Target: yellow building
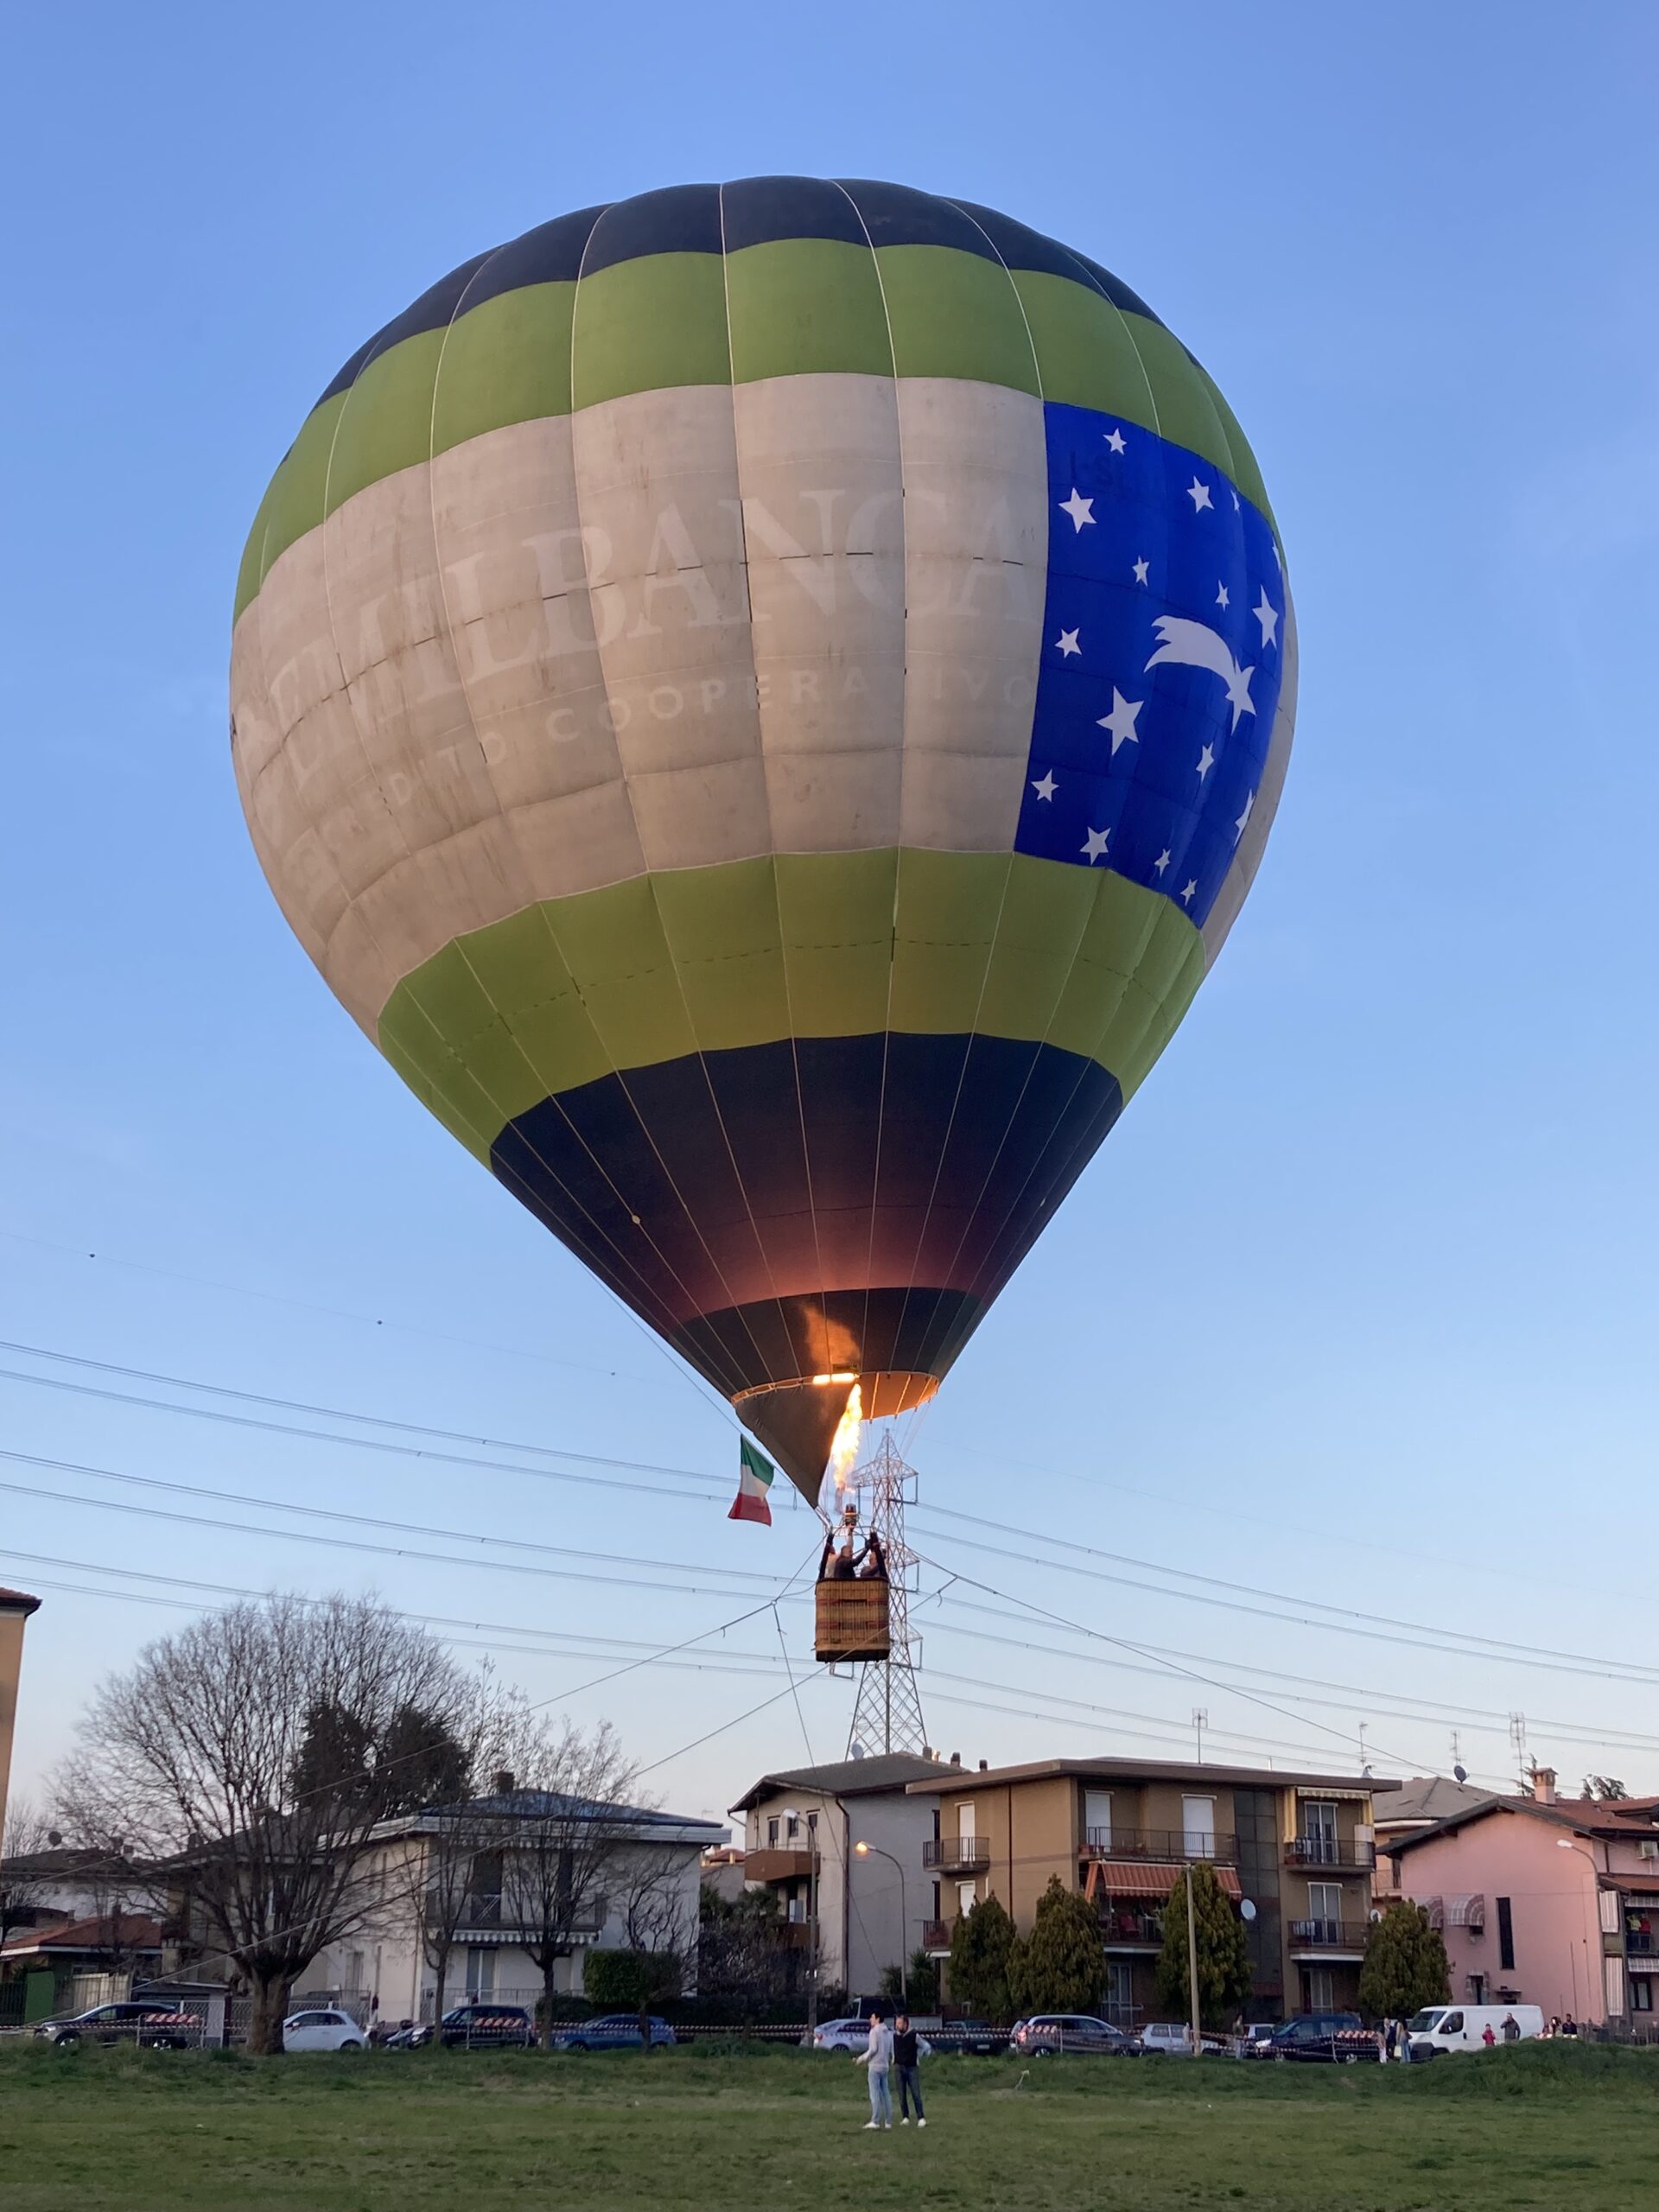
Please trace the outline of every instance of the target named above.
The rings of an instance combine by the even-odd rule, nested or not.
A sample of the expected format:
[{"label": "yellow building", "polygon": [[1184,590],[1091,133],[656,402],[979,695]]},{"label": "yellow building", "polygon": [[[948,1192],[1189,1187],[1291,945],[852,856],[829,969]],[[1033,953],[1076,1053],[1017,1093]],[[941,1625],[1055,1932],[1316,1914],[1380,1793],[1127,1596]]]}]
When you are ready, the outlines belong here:
[{"label": "yellow building", "polygon": [[1370,1777],[1111,1759],[1046,1761],[994,1770],[939,1769],[908,1790],[937,1800],[936,1839],[924,1849],[932,1903],[925,1948],[940,1957],[948,1953],[956,1919],[982,1897],[996,1896],[1024,1933],[1031,1928],[1038,1900],[1053,1876],[1097,1904],[1108,1972],[1106,2011],[1121,2025],[1138,2025],[1167,2010],[1156,1995],[1154,1968],[1162,1943],[1161,1905],[1188,1862],[1209,1862],[1227,1897],[1255,1907],[1247,1926],[1254,1986],[1249,2011],[1258,2018],[1353,2006],[1370,1914],[1374,1838],[1373,1794],[1398,1786]]},{"label": "yellow building", "polygon": [[0,1586],[0,1848],[3,1847],[10,1765],[26,1621],[39,1607],[41,1600],[21,1592]]}]

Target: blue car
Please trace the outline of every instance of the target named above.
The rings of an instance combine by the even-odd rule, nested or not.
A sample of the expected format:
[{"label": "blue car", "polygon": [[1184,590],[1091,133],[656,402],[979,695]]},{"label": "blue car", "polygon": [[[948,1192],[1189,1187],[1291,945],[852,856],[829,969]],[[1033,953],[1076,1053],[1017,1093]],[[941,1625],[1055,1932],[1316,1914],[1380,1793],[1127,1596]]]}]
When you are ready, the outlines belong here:
[{"label": "blue car", "polygon": [[[629,2012],[618,2012],[577,2024],[556,2035],[555,2047],[569,2052],[642,2048],[639,2015]],[[650,2047],[672,2046],[677,2039],[673,2027],[658,2016],[649,2016]]]}]

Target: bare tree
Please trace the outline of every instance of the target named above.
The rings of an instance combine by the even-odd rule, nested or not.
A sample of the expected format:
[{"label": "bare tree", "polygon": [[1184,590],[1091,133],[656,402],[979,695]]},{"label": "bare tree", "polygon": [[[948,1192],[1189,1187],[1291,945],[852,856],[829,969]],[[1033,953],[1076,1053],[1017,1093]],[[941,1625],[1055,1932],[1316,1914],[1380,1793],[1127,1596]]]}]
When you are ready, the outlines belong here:
[{"label": "bare tree", "polygon": [[47,1904],[51,1885],[48,1873],[36,1863],[51,1846],[51,1832],[46,1818],[21,1799],[12,1801],[8,1811],[0,1860],[0,1948],[14,1933],[35,1926]]},{"label": "bare tree", "polygon": [[277,2051],[291,1984],[321,1949],[360,1926],[382,1900],[367,1840],[405,1777],[407,1760],[385,1748],[411,1713],[448,1728],[466,1701],[461,1674],[432,1637],[368,1599],[272,1595],[207,1616],[149,1646],[130,1672],[105,1681],[92,1702],[67,1777],[68,1790],[83,1807],[105,1807],[141,1855],[164,1867],[207,1950],[228,1960],[252,1992],[250,2051]]},{"label": "bare tree", "polygon": [[136,1951],[128,1940],[128,1917],[140,1912],[153,1914],[159,1907],[160,1890],[155,1879],[134,1863],[122,1806],[105,1801],[100,1792],[83,1787],[72,1764],[56,1778],[54,1834],[71,1850],[73,1879],[88,1893],[97,1938],[95,1951],[104,1971],[115,1977],[134,1964]]},{"label": "bare tree", "polygon": [[402,1858],[392,1857],[392,1883],[413,1908],[418,1925],[423,1958],[435,1977],[435,2021],[443,2018],[450,1963],[464,1934],[472,1929],[499,1927],[501,1897],[501,1823],[480,1809],[475,1799],[493,1778],[499,1778],[523,1710],[517,1698],[501,1689],[487,1666],[473,1682],[451,1730],[452,1760],[442,1779],[445,1788],[414,1807],[401,1832]]},{"label": "bare tree", "polygon": [[538,2033],[543,2049],[550,2046],[557,1966],[575,1949],[578,1936],[598,1931],[605,1916],[606,1886],[619,1845],[636,1832],[621,1802],[632,1790],[638,1773],[607,1722],[585,1734],[569,1721],[549,1725],[527,1719],[515,1745],[513,1789],[497,1801],[504,1834],[502,1918],[520,1931],[520,1940],[543,1979]]},{"label": "bare tree", "polygon": [[688,1963],[695,1961],[698,1931],[696,1908],[689,1896],[683,1854],[658,1846],[622,1847],[618,1854],[619,1888],[617,1900],[626,1948],[633,1957],[641,2044],[651,2050],[650,2021],[652,2006],[682,1993]]}]

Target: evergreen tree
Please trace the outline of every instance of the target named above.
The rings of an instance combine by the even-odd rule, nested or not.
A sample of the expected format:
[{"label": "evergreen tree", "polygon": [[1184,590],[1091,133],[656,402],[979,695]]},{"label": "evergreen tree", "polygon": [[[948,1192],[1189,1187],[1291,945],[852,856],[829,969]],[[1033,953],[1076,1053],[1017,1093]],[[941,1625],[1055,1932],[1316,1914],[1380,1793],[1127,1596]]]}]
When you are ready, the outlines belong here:
[{"label": "evergreen tree", "polygon": [[[1251,1978],[1245,1925],[1222,1890],[1208,1862],[1195,1865],[1192,1871],[1200,2018],[1205,2025],[1224,2026],[1250,1995]],[[1172,1884],[1163,1909],[1164,1942],[1155,1971],[1161,1999],[1185,2019],[1191,2019],[1185,1872]]]},{"label": "evergreen tree", "polygon": [[1011,1946],[1009,1963],[1010,1995],[1021,2014],[1040,2012],[1094,2012],[1099,2005],[1106,1979],[1106,1961],[1099,1919],[1095,1907],[1078,1892],[1065,1887],[1058,1876],[1052,1877],[1039,1903],[1029,1937]]},{"label": "evergreen tree", "polygon": [[948,1988],[951,2001],[995,2023],[1006,2023],[1014,2017],[1008,1974],[1010,1950],[1017,1941],[1014,1924],[1004,1906],[993,1896],[978,1902],[956,1922],[949,1960]]},{"label": "evergreen tree", "polygon": [[1358,1985],[1360,2007],[1370,2017],[1408,2018],[1421,2008],[1444,2001],[1449,1988],[1448,1960],[1442,1936],[1430,1926],[1424,1909],[1405,1899],[1392,1904],[1370,1927]]}]

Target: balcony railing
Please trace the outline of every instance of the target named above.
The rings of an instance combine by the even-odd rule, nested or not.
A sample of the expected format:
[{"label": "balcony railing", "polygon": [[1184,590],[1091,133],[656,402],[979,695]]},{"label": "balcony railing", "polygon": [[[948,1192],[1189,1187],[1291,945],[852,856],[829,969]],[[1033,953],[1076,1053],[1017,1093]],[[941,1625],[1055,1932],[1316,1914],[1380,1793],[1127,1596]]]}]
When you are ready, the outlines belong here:
[{"label": "balcony railing", "polygon": [[1236,1838],[1233,1834],[1196,1829],[1169,1831],[1116,1828],[1085,1828],[1080,1847],[1080,1857],[1103,1859],[1137,1859],[1164,1862],[1210,1861],[1230,1865],[1236,1863],[1237,1853]]},{"label": "balcony railing", "polygon": [[1650,1932],[1630,1930],[1626,1935],[1626,1952],[1632,1956],[1649,1956],[1659,1953],[1659,1936]]},{"label": "balcony railing", "polygon": [[943,1954],[950,1949],[955,1923],[954,1920],[926,1920],[923,1924],[921,1948],[931,1954]]},{"label": "balcony railing", "polygon": [[745,1851],[744,1873],[747,1882],[761,1884],[810,1878],[814,1868],[814,1853],[810,1847],[793,1842],[782,1845],[769,1845]]},{"label": "balcony railing", "polygon": [[1294,1920],[1289,1923],[1288,1937],[1291,1951],[1363,1951],[1370,1933],[1370,1923],[1363,1922],[1353,1923],[1324,1918]]},{"label": "balcony railing", "polygon": [[1160,1914],[1113,1908],[1101,1912],[1100,1923],[1103,1944],[1107,1950],[1127,1948],[1161,1948],[1164,1938],[1164,1925]]},{"label": "balcony railing", "polygon": [[986,1869],[990,1865],[990,1846],[988,1839],[972,1835],[925,1841],[923,1847],[923,1864],[925,1868],[948,1872],[964,1872]]},{"label": "balcony railing", "polygon": [[1376,1855],[1374,1844],[1348,1838],[1318,1836],[1297,1836],[1287,1840],[1285,1847],[1286,1862],[1294,1866],[1341,1867],[1362,1872],[1374,1867]]}]

